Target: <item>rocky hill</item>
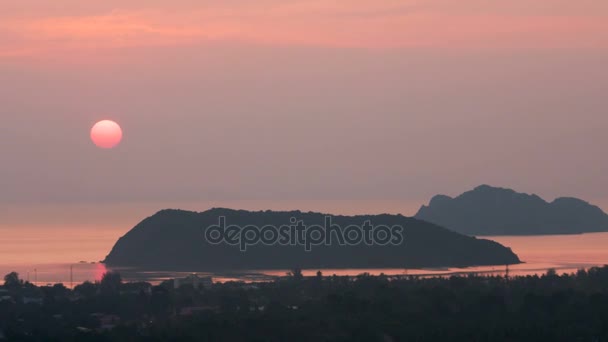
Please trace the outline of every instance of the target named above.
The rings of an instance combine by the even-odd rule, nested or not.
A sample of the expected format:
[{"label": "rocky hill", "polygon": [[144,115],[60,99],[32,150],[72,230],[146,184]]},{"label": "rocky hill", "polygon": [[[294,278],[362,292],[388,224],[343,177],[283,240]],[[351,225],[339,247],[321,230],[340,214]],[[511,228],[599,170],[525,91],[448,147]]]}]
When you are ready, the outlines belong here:
[{"label": "rocky hill", "polygon": [[434,196],[428,206],[422,206],[415,216],[416,218],[437,224],[463,234],[474,235],[529,235],[552,234],[572,234],[608,231],[608,216],[601,209],[582,200],[574,198],[559,198],[551,202],[547,202],[538,196],[522,193],[509,189],[483,185],[453,198],[443,195]]},{"label": "rocky hill", "polygon": [[[495,242],[462,235],[430,223],[399,215],[347,216],[335,216],[318,213],[294,211],[286,212],[262,211],[255,212],[226,209],[212,209],[204,212],[195,212],[176,210],[163,210],[144,220],[118,240],[104,262],[111,266],[126,266],[158,270],[186,270],[190,271],[252,269],[286,269],[295,267],[308,268],[410,268],[514,264],[520,262],[517,256],[509,249]],[[240,226],[289,225],[291,217],[310,225],[323,225],[327,217],[342,228],[352,225],[363,225],[365,221],[370,221],[372,225],[403,226],[403,239],[399,244],[373,245],[362,243],[354,245],[341,245],[334,241],[329,245],[316,245],[308,252],[302,245],[260,244],[249,246],[244,253],[238,246],[225,243],[215,244],[209,243],[205,237],[205,228],[218,224],[219,217],[225,217],[227,224]]]}]

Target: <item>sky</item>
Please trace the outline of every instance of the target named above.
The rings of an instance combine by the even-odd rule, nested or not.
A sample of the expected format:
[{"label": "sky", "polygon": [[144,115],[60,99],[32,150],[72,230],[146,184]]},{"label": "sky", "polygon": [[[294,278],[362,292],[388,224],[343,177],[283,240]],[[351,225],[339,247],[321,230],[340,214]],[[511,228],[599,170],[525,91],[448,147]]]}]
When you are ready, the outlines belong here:
[{"label": "sky", "polygon": [[[608,209],[608,159],[606,155],[608,119],[608,2],[601,0],[425,0],[263,0],[259,1],[153,0],[110,0],[95,2],[76,0],[19,0],[0,3],[0,225],[33,224],[63,225],[72,222],[89,225],[130,224],[164,207],[204,210],[214,205],[253,209],[297,209],[341,213],[402,213],[411,215],[435,194],[457,195],[480,184],[508,187],[551,200],[560,196],[577,196]],[[89,129],[102,118],[116,120],[124,129],[124,141],[113,150],[98,150],[89,139]]]}]

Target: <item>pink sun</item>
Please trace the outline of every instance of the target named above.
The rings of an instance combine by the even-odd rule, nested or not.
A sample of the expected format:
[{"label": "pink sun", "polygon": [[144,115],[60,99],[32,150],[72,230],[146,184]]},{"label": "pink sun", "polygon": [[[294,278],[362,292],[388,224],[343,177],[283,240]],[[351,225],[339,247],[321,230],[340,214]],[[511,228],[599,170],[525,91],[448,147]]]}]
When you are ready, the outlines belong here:
[{"label": "pink sun", "polygon": [[109,120],[103,120],[96,123],[92,128],[90,134],[91,139],[96,146],[106,149],[110,149],[118,146],[122,139],[123,134],[120,126],[116,122]]}]

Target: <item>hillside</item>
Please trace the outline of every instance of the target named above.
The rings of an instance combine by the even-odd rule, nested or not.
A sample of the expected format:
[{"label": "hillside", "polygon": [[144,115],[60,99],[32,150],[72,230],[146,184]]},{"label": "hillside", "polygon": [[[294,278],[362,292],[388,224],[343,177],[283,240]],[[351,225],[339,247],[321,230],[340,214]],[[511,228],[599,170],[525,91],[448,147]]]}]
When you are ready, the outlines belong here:
[{"label": "hillside", "polygon": [[269,224],[277,226],[289,224],[290,218],[294,217],[308,225],[317,224],[323,225],[326,214],[317,213],[260,211],[256,212],[226,209],[212,209],[201,213],[177,210],[163,210],[144,220],[117,241],[104,262],[111,266],[127,266],[158,270],[194,270],[285,269],[297,266],[303,268],[394,268],[435,267],[514,264],[520,262],[517,256],[509,249],[495,242],[462,235],[423,221],[398,215],[352,216],[331,216],[333,223],[345,227],[349,225],[362,225],[367,219],[374,225],[403,226],[403,242],[397,245],[339,245],[335,244],[315,246],[308,253],[301,245],[250,245],[246,252],[241,252],[238,246],[223,244],[211,244],[206,241],[204,235],[205,228],[218,223],[219,216],[224,216],[229,224],[244,226],[250,224],[260,226]]},{"label": "hillside", "polygon": [[419,219],[437,224],[463,234],[474,235],[529,235],[552,234],[572,234],[608,231],[608,216],[601,209],[582,200],[574,198],[558,198],[552,202],[548,202],[537,196],[518,192],[508,189],[483,185],[453,198],[443,195],[434,196],[428,206],[422,206],[415,217]]}]

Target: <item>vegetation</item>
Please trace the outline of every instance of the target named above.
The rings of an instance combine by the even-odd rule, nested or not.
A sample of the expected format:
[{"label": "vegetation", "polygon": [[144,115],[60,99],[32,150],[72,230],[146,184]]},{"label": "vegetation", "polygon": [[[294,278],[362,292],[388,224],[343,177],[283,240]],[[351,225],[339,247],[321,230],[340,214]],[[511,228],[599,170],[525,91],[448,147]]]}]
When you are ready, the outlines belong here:
[{"label": "vegetation", "polygon": [[[415,268],[518,264],[520,260],[512,251],[496,242],[462,235],[433,224],[400,215],[377,215],[339,216],[310,212],[249,211],[216,208],[201,213],[181,210],[163,210],[144,220],[117,241],[103,263],[111,266],[158,270],[188,270],[195,269],[218,270],[287,269],[295,265],[308,269],[329,268]],[[301,242],[293,244],[277,243],[259,243],[249,246],[243,253],[238,246],[226,243],[212,244],[205,239],[206,228],[219,224],[221,216],[225,218],[225,225],[241,227],[288,226],[293,218],[307,226],[328,227],[323,229],[332,239],[314,246],[308,253]],[[403,227],[402,239],[399,243],[383,245],[363,243],[340,244],[335,232],[350,226],[362,227],[367,220],[374,226]]]},{"label": "vegetation", "polygon": [[[608,266],[560,276],[553,270],[544,275],[511,278],[474,276],[441,278],[398,277],[361,275],[354,277],[323,276],[303,277],[297,267],[287,276],[273,282],[251,284],[232,282],[196,289],[188,284],[174,290],[171,280],[155,287],[145,283],[122,283],[118,274],[107,274],[100,283],[84,283],[71,290],[62,286],[38,287],[18,281],[15,288],[12,276],[6,278],[13,301],[0,300],[0,329],[10,340],[31,341],[281,341],[584,341],[594,342],[608,341]],[[27,296],[39,296],[43,302],[25,304]]]}]

